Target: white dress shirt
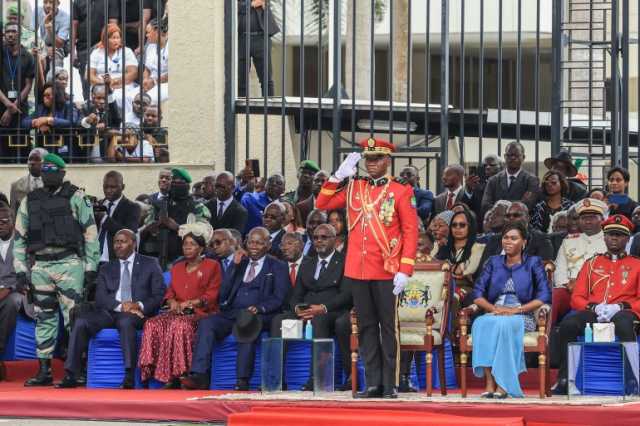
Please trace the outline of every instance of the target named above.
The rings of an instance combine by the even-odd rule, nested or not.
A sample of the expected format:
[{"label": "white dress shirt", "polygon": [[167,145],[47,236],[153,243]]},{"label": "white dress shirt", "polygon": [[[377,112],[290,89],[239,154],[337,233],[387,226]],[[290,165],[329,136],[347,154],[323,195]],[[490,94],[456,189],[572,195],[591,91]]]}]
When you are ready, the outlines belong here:
[{"label": "white dress shirt", "polygon": [[12,237],[8,238],[10,239],[4,240],[0,239],[0,254],[1,256],[3,261],[6,261],[6,258],[8,251],[10,245],[12,240]]},{"label": "white dress shirt", "polygon": [[335,252],[335,249],[333,252],[326,257],[324,259],[319,256],[318,255],[318,260],[316,268],[314,275],[314,279],[318,279],[320,274],[320,270],[322,265],[322,260],[326,260],[326,264],[325,268],[329,268],[328,267]]},{"label": "white dress shirt", "polygon": [[36,177],[30,174],[28,176],[29,182],[29,186],[30,190],[38,189],[43,187],[43,182],[41,177]]},{"label": "white dress shirt", "polygon": [[[255,271],[254,280],[259,274],[263,266],[266,256],[264,256],[254,262],[258,262],[257,263],[255,267]],[[251,263],[255,261],[250,259],[246,269],[243,279],[244,282],[246,282],[251,268]]]},{"label": "white dress shirt", "polygon": [[512,174],[507,170],[504,171],[506,171],[507,187],[509,188],[511,183],[510,181],[510,177],[513,176],[514,176],[514,183],[516,179],[517,180],[518,177],[522,170],[523,169],[519,169],[516,173]]},{"label": "white dress shirt", "polygon": [[[124,197],[122,196],[116,200],[112,202],[112,206],[110,210],[107,214],[105,214],[100,223],[100,229],[102,232],[102,227],[107,219],[108,218],[112,217],[113,213],[117,207],[117,206],[122,199]],[[108,238],[105,237],[101,251],[101,255],[100,262],[109,262],[110,258],[109,257],[109,251]],[[104,199],[103,206],[108,207],[109,201]]]},{"label": "white dress shirt", "polygon": [[[224,214],[231,203],[233,199],[232,195],[231,197],[230,197],[226,200],[222,200],[218,199],[217,202],[217,207],[218,211],[216,211],[217,217],[219,218]],[[222,205],[222,214],[218,214],[220,211],[220,205]]]}]

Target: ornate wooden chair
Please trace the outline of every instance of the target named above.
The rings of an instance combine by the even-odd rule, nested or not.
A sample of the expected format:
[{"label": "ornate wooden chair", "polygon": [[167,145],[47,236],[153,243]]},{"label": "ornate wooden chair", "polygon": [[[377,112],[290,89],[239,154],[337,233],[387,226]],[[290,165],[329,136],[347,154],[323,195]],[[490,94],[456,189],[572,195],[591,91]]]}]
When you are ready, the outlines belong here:
[{"label": "ornate wooden chair", "polygon": [[[443,262],[432,261],[416,264],[414,273],[404,291],[400,296],[398,312],[400,331],[400,350],[417,351],[426,351],[426,392],[429,397],[432,393],[432,350],[439,347],[438,360],[440,387],[442,396],[447,394],[445,373],[444,338],[447,333],[449,310],[450,280],[449,265]],[[358,350],[358,334],[357,315],[354,308],[351,313],[351,319],[352,331],[350,344],[352,353],[351,362],[352,394],[356,394],[358,387],[358,374],[357,370]]]},{"label": "ornate wooden chair", "polygon": [[[534,314],[537,321],[537,330],[533,332],[526,332],[523,340],[525,353],[538,353],[539,393],[540,398],[547,396],[551,396],[550,385],[549,350],[549,336],[551,328],[551,306],[546,304],[536,310]],[[467,393],[466,372],[467,368],[468,354],[472,352],[472,340],[469,328],[472,316],[478,313],[481,309],[474,304],[466,308],[460,310],[458,321],[459,327],[458,334],[460,358],[460,368],[459,372],[462,397],[466,397]],[[555,268],[554,263],[546,260],[545,265],[550,287],[552,287],[553,272]]]}]

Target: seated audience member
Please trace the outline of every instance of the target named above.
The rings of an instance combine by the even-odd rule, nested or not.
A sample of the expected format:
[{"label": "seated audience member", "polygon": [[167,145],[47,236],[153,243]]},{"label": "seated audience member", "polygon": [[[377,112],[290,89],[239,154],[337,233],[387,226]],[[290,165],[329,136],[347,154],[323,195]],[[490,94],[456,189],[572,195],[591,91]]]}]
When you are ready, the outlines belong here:
[{"label": "seated audience member", "polygon": [[141,370],[141,378],[144,383],[152,378],[165,384],[165,389],[180,389],[179,378],[190,372],[193,343],[198,320],[218,311],[218,295],[222,279],[220,264],[215,260],[204,258],[203,253],[213,236],[213,230],[208,223],[196,222],[180,225],[179,234],[183,240],[182,247],[184,259],[175,263],[171,269],[171,283],[164,296],[164,312],[146,321],[140,349],[140,354],[138,363]]},{"label": "seated audience member", "polygon": [[208,389],[210,380],[211,356],[215,343],[227,337],[233,330],[238,344],[236,368],[236,390],[249,390],[249,380],[252,375],[255,357],[256,343],[262,330],[269,330],[272,318],[281,311],[286,296],[291,286],[286,264],[268,255],[270,247],[269,232],[266,228],[258,227],[251,230],[247,236],[246,249],[247,257],[242,256],[242,251],[237,252],[235,260],[222,285],[219,298],[220,312],[202,319],[198,323],[196,341],[194,347],[191,375],[181,379],[182,387],[188,389]]},{"label": "seated audience member", "polygon": [[244,249],[244,245],[245,246],[243,237],[240,231],[237,230],[232,228],[229,228],[228,230],[234,238],[236,249]]},{"label": "seated audience member", "polygon": [[579,336],[583,335],[586,323],[609,322],[614,323],[617,340],[624,342],[636,342],[634,322],[640,320],[640,259],[626,255],[625,246],[633,229],[631,221],[622,215],[613,215],[603,222],[604,239],[607,249],[606,253],[597,255],[584,263],[575,281],[575,285],[571,297],[571,308],[577,312],[561,321],[559,330],[560,362],[558,374],[558,381],[552,390],[555,395],[566,395],[568,390],[567,348],[569,343],[577,341]]},{"label": "seated audience member", "polygon": [[270,232],[271,247],[269,251],[269,254],[277,258],[282,260],[282,253],[280,247],[282,239],[286,232],[284,225],[286,210],[282,203],[277,201],[271,203],[265,208],[263,216],[264,227]]},{"label": "seated audience member", "polygon": [[[292,288],[295,286],[298,273],[299,273],[301,264],[303,259],[303,250],[304,242],[301,234],[294,232],[287,232],[283,237],[281,247],[283,260],[287,262],[291,287]],[[285,306],[288,305],[290,296],[285,301]]]},{"label": "seated audience member", "polygon": [[592,188],[587,194],[587,198],[597,199],[606,203],[608,203],[607,196],[608,198],[608,194],[604,189],[600,188]]},{"label": "seated audience member", "polygon": [[508,397],[524,397],[517,376],[526,370],[524,354],[524,333],[536,330],[536,322],[533,312],[552,299],[545,270],[541,259],[536,256],[528,256],[523,249],[527,241],[527,230],[522,222],[512,222],[505,225],[502,234],[502,246],[504,254],[490,257],[474,286],[473,293],[474,303],[485,312],[473,321],[471,333],[473,345],[472,365],[475,376],[486,378],[486,390],[480,397],[502,399]]},{"label": "seated audience member", "polygon": [[105,174],[103,181],[103,191],[105,197],[98,206],[94,206],[94,214],[98,230],[98,238],[100,245],[101,255],[100,262],[108,262],[116,258],[114,250],[114,238],[117,232],[123,229],[128,229],[137,234],[139,225],[140,209],[137,204],[129,200],[123,193],[125,186],[122,175],[119,171],[112,170]]},{"label": "seated audience member", "polygon": [[594,199],[586,198],[576,204],[576,210],[579,216],[580,228],[583,233],[569,234],[562,243],[555,262],[552,314],[552,323],[555,324],[557,320],[562,318],[570,309],[571,294],[574,288],[578,274],[585,262],[598,254],[605,253],[607,249],[601,225],[607,206],[602,202]]},{"label": "seated audience member", "polygon": [[540,201],[535,205],[531,218],[530,226],[534,229],[546,233],[549,231],[550,217],[557,212],[566,210],[574,204],[570,199],[566,198],[568,187],[567,181],[563,175],[556,171],[548,171],[543,178],[541,188],[541,193],[544,199]]},{"label": "seated audience member", "polygon": [[470,295],[473,288],[474,277],[479,267],[485,247],[485,245],[476,242],[476,226],[473,214],[467,207],[460,211],[454,212],[449,227],[450,231],[448,237],[446,246],[440,248],[436,256],[437,260],[447,261],[451,266],[450,270],[455,283],[455,292],[454,296],[457,307],[471,305]]},{"label": "seated audience member", "polygon": [[128,125],[134,125],[138,127],[142,127],[145,112],[147,108],[151,106],[151,99],[149,95],[145,93],[141,94],[138,92],[133,98],[130,110],[128,110],[125,116],[125,123]]},{"label": "seated audience member", "polygon": [[297,174],[298,186],[295,191],[290,191],[284,194],[283,198],[295,205],[313,195],[313,181],[315,175],[320,169],[314,160],[305,160],[300,163]]},{"label": "seated audience member", "polygon": [[449,234],[451,220],[453,216],[453,212],[450,210],[446,210],[434,216],[429,225],[428,230],[433,237],[435,242],[433,248],[432,257],[435,257],[439,250],[447,245]]},{"label": "seated audience member", "polygon": [[621,214],[630,219],[633,211],[638,204],[637,202],[630,198],[626,191],[627,191],[630,179],[630,174],[626,169],[619,167],[614,167],[608,171],[607,176],[608,187],[609,193],[607,198],[609,206],[609,215]]},{"label": "seated audience member", "polygon": [[211,214],[210,224],[214,229],[227,228],[232,228],[242,232],[245,228],[248,214],[246,209],[237,200],[233,198],[234,180],[233,174],[227,171],[223,171],[215,177],[214,190],[215,197],[206,204]]},{"label": "seated audience member", "polygon": [[432,192],[428,190],[420,188],[419,182],[420,180],[418,169],[413,165],[406,165],[400,173],[400,177],[404,179],[413,187],[416,207],[419,218],[424,223],[430,219],[434,205],[434,196]]},{"label": "seated audience member", "polygon": [[[521,202],[512,202],[505,216],[508,223],[518,222],[523,224],[527,232],[527,241],[525,247],[525,254],[530,257],[535,256],[541,257],[543,261],[554,260],[554,250],[548,235],[539,231],[529,227],[530,220],[527,206]],[[485,251],[481,265],[485,265],[485,260],[492,256],[500,254],[502,250],[501,243],[501,234],[496,234],[487,238]]]},{"label": "seated audience member", "polygon": [[31,27],[38,30],[38,35],[47,49],[55,49],[57,57],[61,59],[67,56],[68,43],[70,36],[70,27],[71,19],[68,13],[60,8],[60,0],[43,0],[40,6],[36,11],[32,19]]},{"label": "seated audience member", "polygon": [[250,193],[246,193],[242,196],[241,203],[248,212],[248,220],[244,232],[246,233],[255,227],[263,225],[262,216],[264,210],[268,204],[274,201],[279,201],[284,192],[285,186],[284,176],[277,174],[273,174],[267,180],[263,191],[258,192],[259,184],[255,186],[256,192]]},{"label": "seated audience member", "polygon": [[[581,233],[582,231],[580,228],[579,216],[577,212],[577,207],[575,203],[567,212],[567,233],[568,235]],[[606,210],[604,218],[609,217]]]},{"label": "seated audience member", "polygon": [[480,233],[484,232],[483,223],[484,212],[482,209],[482,200],[487,181],[490,178],[502,170],[502,164],[500,158],[494,154],[490,154],[485,156],[480,166],[477,174],[472,174],[466,178],[465,184],[467,193],[471,194],[471,198],[469,206],[475,214],[477,219],[478,231]]},{"label": "seated audience member", "polygon": [[[121,110],[124,109],[122,116],[127,117],[131,112],[131,100],[139,91],[136,81],[138,77],[138,62],[132,50],[124,45],[120,27],[114,23],[109,23],[102,31],[99,43],[90,55],[89,74],[90,85],[105,84],[105,77],[108,77],[112,91],[113,98]],[[124,98],[123,95],[123,85],[124,87]]]},{"label": "seated audience member", "polygon": [[328,219],[326,211],[319,209],[314,209],[309,215],[307,219],[306,227],[305,244],[303,250],[303,254],[306,256],[316,256],[314,245],[312,239],[313,234],[315,230],[320,224],[324,224],[328,223]]},{"label": "seated audience member", "polygon": [[156,162],[168,162],[160,159],[165,155],[164,152],[167,151],[168,137],[168,133],[166,128],[161,126],[162,115],[159,108],[155,105],[151,105],[145,109],[141,129],[145,138],[153,146]]},{"label": "seated audience member", "polygon": [[119,332],[124,361],[125,374],[121,389],[130,389],[134,388],[134,374],[137,363],[137,331],[142,329],[146,318],[153,316],[161,305],[165,291],[162,271],[156,259],[135,253],[136,235],[131,230],[123,229],[116,234],[114,240],[114,249],[117,259],[111,261],[99,269],[96,291],[96,310],[82,314],[76,319],[70,334],[67,358],[65,362],[65,378],[55,387],[62,388],[78,387],[77,379],[82,369],[82,356],[88,349],[89,339],[105,328],[116,328]]},{"label": "seated audience member", "polygon": [[336,232],[336,244],[335,249],[339,252],[346,253],[347,240],[347,236],[348,232],[347,228],[346,209],[336,209],[328,212],[328,223],[333,226]]},{"label": "seated audience member", "polygon": [[[352,305],[351,294],[343,276],[345,260],[344,254],[335,251],[336,233],[332,226],[325,224],[321,224],[315,228],[312,238],[316,255],[308,256],[303,259],[298,272],[290,303],[286,312],[275,316],[271,324],[271,337],[278,337],[282,336],[281,327],[282,321],[288,319],[298,319],[311,322],[313,329],[313,338],[327,338],[338,337],[338,343],[342,359],[342,365],[349,366],[351,358],[349,342],[350,332],[350,309]],[[311,375],[301,390],[312,391],[315,386]]]},{"label": "seated audience member", "polygon": [[462,166],[457,164],[448,166],[445,169],[442,176],[442,180],[445,190],[435,197],[434,206],[434,213],[438,214],[446,210],[451,210],[456,203],[464,203],[468,205],[471,203],[471,195],[467,193],[463,185],[463,181],[465,172]]},{"label": "seated audience member", "polygon": [[586,197],[587,197],[587,186],[576,177],[578,170],[574,164],[574,160],[569,152],[565,150],[561,150],[557,155],[548,158],[544,160],[544,164],[550,171],[554,171],[559,173],[566,178],[567,186],[567,191],[565,195],[572,203],[574,203]]},{"label": "seated audience member", "polygon": [[306,223],[307,218],[310,212],[316,208],[315,203],[316,203],[316,199],[321,190],[322,186],[330,177],[330,173],[324,170],[320,170],[313,175],[312,190],[312,194],[305,199],[295,204],[295,208],[300,211],[301,219],[301,223]]},{"label": "seated audience member", "polygon": [[128,124],[126,127],[124,135],[120,138],[116,137],[112,138],[106,153],[106,160],[111,161],[130,163],[150,163],[155,162],[155,158],[153,146],[145,139],[141,133],[139,128]]},{"label": "seated audience member", "polygon": [[148,23],[145,30],[147,41],[144,57],[145,59],[144,66],[143,87],[145,92],[151,97],[151,101],[155,104],[167,101],[169,97],[169,48],[168,19],[161,19],[155,18]]},{"label": "seated audience member", "polygon": [[226,273],[230,268],[235,253],[238,249],[235,238],[234,238],[229,229],[222,228],[213,231],[213,236],[209,244],[209,250],[205,250],[205,257],[207,257],[218,261],[220,265],[223,277],[223,280],[226,276]]},{"label": "seated audience member", "polygon": [[304,224],[305,223],[302,219],[302,215],[298,207],[292,203],[286,200],[282,200],[281,202],[285,207],[286,211],[285,220],[285,225],[284,227],[287,232],[297,232],[301,234],[305,234],[306,232]]},{"label": "seated audience member", "polygon": [[4,353],[5,347],[8,339],[14,330],[17,316],[20,310],[24,311],[30,316],[34,315],[32,307],[27,304],[26,296],[21,291],[27,290],[17,288],[17,284],[16,273],[13,264],[14,211],[5,203],[0,201],[0,381],[6,380],[7,377],[5,363],[1,360]]},{"label": "seated audience member", "polygon": [[[107,84],[96,84],[91,89],[91,100],[86,102],[81,111],[83,117],[79,124],[84,128],[88,129],[86,138],[97,138],[97,142],[94,146],[90,153],[90,158],[96,160],[106,156],[106,151],[112,136],[118,134],[121,124],[121,118],[118,106],[110,93],[111,90]],[[96,139],[85,141],[85,144],[94,143]]]},{"label": "seated audience member", "polygon": [[531,174],[522,168],[525,157],[524,147],[517,140],[509,143],[506,147],[504,155],[506,165],[506,169],[493,176],[488,180],[482,200],[482,211],[486,212],[499,200],[519,201],[524,202],[528,209],[532,209],[538,199],[539,181],[537,177]]},{"label": "seated audience member", "polygon": [[41,175],[42,160],[48,152],[42,148],[33,148],[28,156],[27,164],[28,168],[28,174],[20,178],[11,184],[10,195],[11,208],[16,213],[21,202],[32,190],[43,187],[43,183]]},{"label": "seated audience member", "polygon": [[41,102],[37,105],[34,113],[30,116],[25,117],[22,121],[22,127],[29,129],[36,129],[40,139],[45,137],[46,141],[44,144],[50,152],[55,153],[67,160],[72,156],[78,156],[78,152],[71,152],[73,139],[71,136],[62,136],[58,134],[54,134],[54,128],[56,132],[69,133],[71,129],[77,127],[80,121],[78,112],[72,104],[66,100],[63,89],[53,83],[46,83],[42,91]]},{"label": "seated audience member", "polygon": [[503,228],[506,222],[506,215],[507,211],[511,206],[512,202],[505,200],[499,200],[490,210],[491,214],[488,220],[488,234],[501,234]]}]

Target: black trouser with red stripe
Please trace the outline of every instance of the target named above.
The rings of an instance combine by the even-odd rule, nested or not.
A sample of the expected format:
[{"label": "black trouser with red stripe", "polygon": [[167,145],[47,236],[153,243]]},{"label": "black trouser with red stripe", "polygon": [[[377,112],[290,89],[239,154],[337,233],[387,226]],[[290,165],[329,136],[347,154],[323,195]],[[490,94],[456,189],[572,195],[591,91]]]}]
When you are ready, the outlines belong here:
[{"label": "black trouser with red stripe", "polygon": [[359,351],[365,367],[366,387],[382,386],[387,387],[398,386],[399,374],[399,327],[397,307],[398,299],[393,293],[393,280],[363,280],[349,279],[356,311],[359,337]]}]

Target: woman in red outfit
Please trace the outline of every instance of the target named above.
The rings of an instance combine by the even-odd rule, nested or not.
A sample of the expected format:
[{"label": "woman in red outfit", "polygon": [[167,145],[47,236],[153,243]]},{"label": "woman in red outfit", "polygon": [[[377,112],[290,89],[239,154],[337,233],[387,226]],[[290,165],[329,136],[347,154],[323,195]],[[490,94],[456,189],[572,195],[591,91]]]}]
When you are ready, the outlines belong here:
[{"label": "woman in red outfit", "polygon": [[171,269],[171,283],[166,292],[164,312],[146,321],[140,350],[139,363],[142,381],[147,381],[152,378],[164,383],[166,389],[180,388],[179,378],[190,371],[193,343],[198,319],[218,311],[218,297],[222,276],[221,269],[218,262],[201,256],[213,236],[213,230],[209,224],[197,222],[180,226],[179,234],[183,240],[183,250],[184,258],[173,265]]}]

